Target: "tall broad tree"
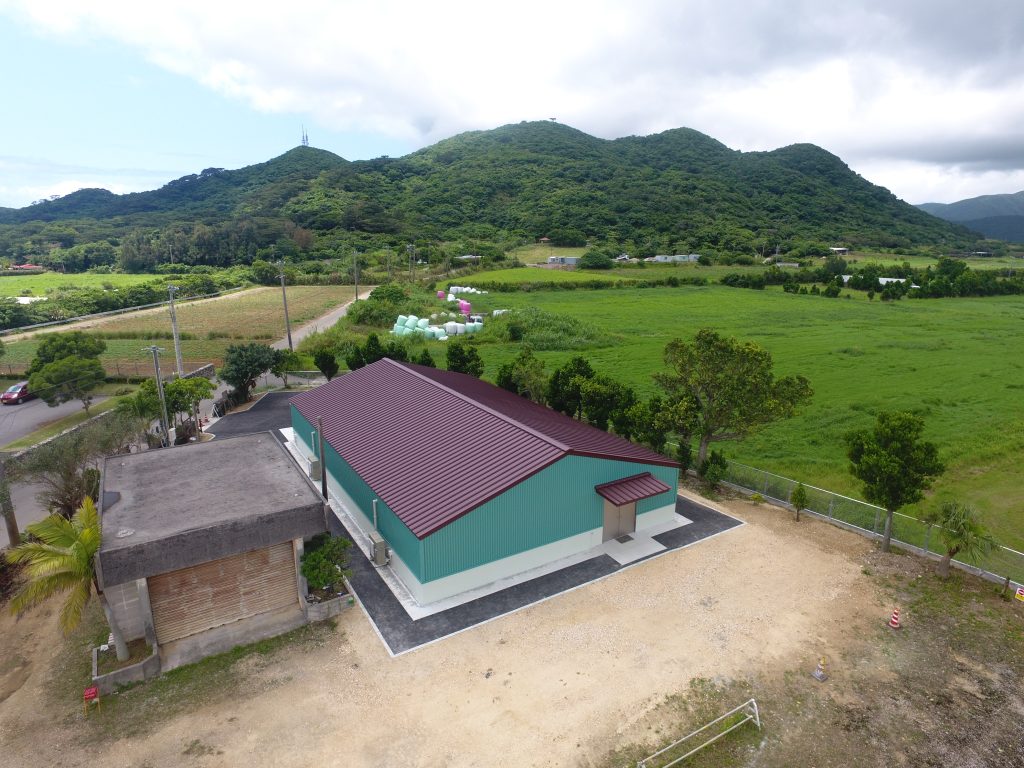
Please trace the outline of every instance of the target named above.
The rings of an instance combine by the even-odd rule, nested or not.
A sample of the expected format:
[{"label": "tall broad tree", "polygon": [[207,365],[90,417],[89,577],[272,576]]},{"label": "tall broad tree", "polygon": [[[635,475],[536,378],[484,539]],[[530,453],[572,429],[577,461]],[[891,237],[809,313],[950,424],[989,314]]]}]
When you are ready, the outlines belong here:
[{"label": "tall broad tree", "polygon": [[809,381],[802,375],[775,378],[772,355],[757,344],[723,336],[711,329],[705,328],[698,331],[692,341],[676,339],[666,345],[664,357],[669,370],[654,377],[666,392],[669,404],[674,407],[680,420],[676,426],[677,432],[696,436],[699,442],[697,467],[704,465],[711,442],[743,438],[778,420],[792,416],[799,406],[809,401],[813,394]]},{"label": "tall broad tree", "polygon": [[65,601],[60,611],[59,620],[62,629],[67,635],[79,625],[83,612],[95,589],[114,637],[117,658],[123,661],[129,658],[126,642],[99,584],[94,563],[101,541],[99,518],[93,499],[86,498],[70,520],[58,515],[53,515],[26,528],[33,538],[8,551],[7,557],[10,562],[24,564],[27,581],[11,600],[10,611],[18,615],[56,594],[66,593]]},{"label": "tall broad tree", "polygon": [[106,349],[106,344],[103,339],[92,336],[81,331],[45,334],[37,347],[36,353],[27,371],[28,377],[40,370],[46,365],[68,357],[83,358],[98,358]]},{"label": "tall broad tree", "polygon": [[266,344],[250,343],[242,345],[231,345],[226,350],[223,365],[218,373],[221,378],[235,389],[245,400],[249,399],[259,377],[268,371],[275,364],[278,352]]},{"label": "tall broad tree", "polygon": [[575,356],[562,366],[555,370],[549,379],[546,391],[546,399],[549,407],[566,415],[576,418],[582,418],[582,380],[591,379],[595,376],[595,371],[587,360],[581,356]]},{"label": "tall broad tree", "polygon": [[51,407],[74,400],[80,400],[86,413],[89,414],[94,392],[106,379],[106,372],[97,358],[89,357],[68,356],[46,364],[30,375],[28,385],[30,391],[36,394]]},{"label": "tall broad tree", "polygon": [[893,514],[903,506],[923,499],[923,491],[929,488],[932,480],[944,471],[944,466],[938,457],[938,447],[933,443],[922,440],[924,423],[921,417],[905,412],[880,412],[873,427],[848,433],[845,438],[851,474],[863,482],[863,494],[868,501],[886,508],[886,519],[882,544],[883,551],[890,551]]}]

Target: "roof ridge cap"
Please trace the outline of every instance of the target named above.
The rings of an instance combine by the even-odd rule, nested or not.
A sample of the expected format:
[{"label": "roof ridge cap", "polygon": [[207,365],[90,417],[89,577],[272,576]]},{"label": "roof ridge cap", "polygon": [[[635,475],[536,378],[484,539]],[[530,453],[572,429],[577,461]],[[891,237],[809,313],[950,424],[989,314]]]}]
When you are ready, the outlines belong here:
[{"label": "roof ridge cap", "polygon": [[383,359],[434,386],[443,390],[481,410],[486,412],[519,429],[540,439],[566,453],[570,453],[572,449],[567,445],[556,439],[526,425],[519,421],[451,388],[436,380],[409,367],[405,364],[388,358]]}]

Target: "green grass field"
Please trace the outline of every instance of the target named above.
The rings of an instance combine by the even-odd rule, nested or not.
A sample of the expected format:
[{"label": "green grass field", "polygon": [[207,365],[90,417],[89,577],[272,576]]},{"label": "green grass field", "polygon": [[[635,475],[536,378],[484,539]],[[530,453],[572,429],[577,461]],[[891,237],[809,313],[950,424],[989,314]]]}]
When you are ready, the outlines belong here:
[{"label": "green grass field", "polygon": [[162,276],[154,274],[95,274],[91,273],[73,274],[66,274],[54,272],[46,272],[41,274],[23,275],[0,275],[0,296],[13,297],[25,295],[44,296],[48,290],[64,287],[85,288],[100,288],[107,284],[117,287],[129,286],[152,281]]},{"label": "green grass field", "polygon": [[500,270],[494,270],[477,273],[458,280],[459,285],[478,285],[491,282],[518,284],[532,283],[536,284],[599,281],[614,282],[624,280],[638,281],[663,279],[674,276],[680,279],[698,277],[714,281],[729,273],[762,272],[764,267],[735,265],[731,266],[718,265],[706,266],[686,263],[673,265],[659,264],[633,265],[604,270],[551,269],[536,267],[522,267]]},{"label": "green grass field", "polygon": [[[949,469],[936,484],[934,501],[957,497],[978,507],[1000,541],[1024,551],[1024,472],[1019,461],[1024,449],[1024,297],[898,301],[893,303],[785,294],[779,288],[759,291],[712,286],[592,291],[493,293],[472,298],[474,310],[533,306],[552,312],[568,314],[603,328],[611,335],[606,345],[578,351],[543,351],[538,353],[550,370],[575,354],[582,354],[600,371],[632,385],[647,396],[657,391],[650,375],[662,367],[662,348],[673,337],[689,337],[704,325],[760,344],[773,353],[778,374],[803,373],[816,389],[813,402],[798,415],[740,443],[724,446],[727,457],[841,493],[860,497],[858,485],[848,473],[842,438],[848,430],[870,425],[879,410],[903,409],[920,412],[926,420],[928,438],[938,443]],[[517,345],[488,338],[487,332],[478,337],[488,379],[493,379],[499,365],[516,355]],[[443,359],[443,343],[432,342],[435,358]]]}]

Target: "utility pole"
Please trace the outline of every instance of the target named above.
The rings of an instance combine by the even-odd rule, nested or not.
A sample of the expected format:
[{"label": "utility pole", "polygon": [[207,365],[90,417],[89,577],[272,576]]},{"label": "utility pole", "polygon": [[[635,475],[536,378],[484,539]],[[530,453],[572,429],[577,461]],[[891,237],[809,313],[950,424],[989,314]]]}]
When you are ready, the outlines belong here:
[{"label": "utility pole", "polygon": [[353,270],[355,294],[354,301],[359,301],[359,296],[359,254],[358,250],[353,250]]},{"label": "utility pole", "polygon": [[157,389],[161,406],[162,432],[162,443],[164,447],[170,447],[169,430],[169,421],[161,374],[159,364],[159,353],[165,350],[162,348],[154,345],[143,348],[143,351],[150,351],[153,356]]},{"label": "utility pole", "polygon": [[286,330],[289,350],[294,352],[288,312],[286,288],[285,275],[283,266],[283,261],[279,260],[277,264],[279,268],[279,275],[281,282]]},{"label": "utility pole", "polygon": [[385,258],[386,266],[388,277],[388,282],[391,282],[392,276],[392,255],[390,247],[385,247]]},{"label": "utility pole", "polygon": [[175,294],[179,288],[174,285],[168,285],[169,295],[169,307],[171,320],[177,371],[177,376],[180,380],[184,375],[179,333],[176,317],[176,313],[174,301]]},{"label": "utility pole", "polygon": [[415,246],[411,243],[407,245],[407,251],[409,255],[409,274],[410,284],[413,280],[413,263],[415,251]]}]

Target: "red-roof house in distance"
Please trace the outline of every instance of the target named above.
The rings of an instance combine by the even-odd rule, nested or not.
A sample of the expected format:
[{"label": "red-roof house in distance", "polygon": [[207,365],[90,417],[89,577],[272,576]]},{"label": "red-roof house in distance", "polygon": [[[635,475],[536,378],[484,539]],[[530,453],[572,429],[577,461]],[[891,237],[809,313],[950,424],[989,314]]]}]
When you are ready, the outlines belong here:
[{"label": "red-roof house in distance", "polygon": [[[317,467],[326,467],[329,490],[367,537],[381,536],[391,548],[391,567],[418,603],[426,605],[589,550],[605,541],[666,523],[675,516],[678,464],[646,448],[570,418],[470,376],[384,359],[292,398],[292,424],[298,449]],[[318,421],[323,425],[324,461],[320,463]]]}]

